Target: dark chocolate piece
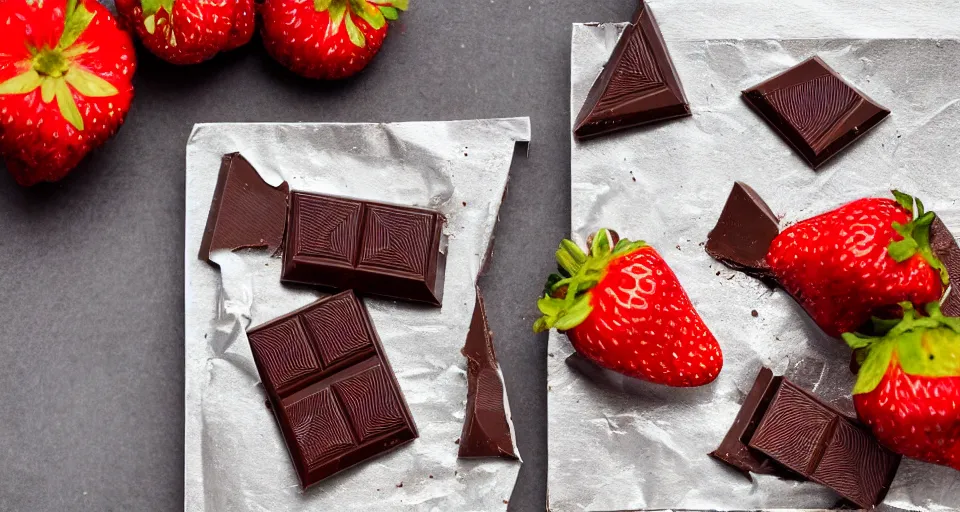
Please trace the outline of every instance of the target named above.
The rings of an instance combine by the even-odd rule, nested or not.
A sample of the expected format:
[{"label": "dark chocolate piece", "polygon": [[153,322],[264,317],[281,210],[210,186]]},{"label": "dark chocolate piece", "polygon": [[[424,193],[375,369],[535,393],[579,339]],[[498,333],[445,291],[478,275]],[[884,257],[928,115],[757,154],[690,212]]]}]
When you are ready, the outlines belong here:
[{"label": "dark chocolate piece", "polygon": [[199,253],[200,260],[209,261],[211,252],[221,249],[234,250],[244,248],[265,248],[275,253],[282,243],[286,216],[286,204],[289,188],[286,182],[275,188],[265,183],[250,163],[237,152],[223,156],[217,185],[214,194]]},{"label": "dark chocolate piece", "polygon": [[890,111],[876,103],[845,80],[818,57],[815,56],[754,87],[743,92],[743,98],[756,111],[815,169],[866,133],[889,115]]},{"label": "dark chocolate piece", "polygon": [[715,228],[709,233],[705,248],[709,255],[731,268],[762,279],[771,279],[772,275],[766,261],[766,255],[773,240],[779,233],[779,221],[770,208],[750,186],[740,182],[735,182]]},{"label": "dark chocolate piece", "polygon": [[584,139],[645,124],[691,115],[681,84],[655,19],[647,4],[641,0],[631,22],[624,31],[609,60],[591,89],[575,123],[574,133],[577,138]]},{"label": "dark chocolate piece", "polygon": [[896,474],[901,457],[880,445],[867,428],[855,420],[847,417],[790,381],[783,379],[748,443],[749,448],[757,450],[803,477],[831,488],[841,496],[862,508],[870,508],[882,502]]},{"label": "dark chocolate piece", "polygon": [[499,457],[519,459],[515,443],[515,436],[503,377],[497,360],[482,298],[478,288],[475,309],[465,345],[461,351],[467,359],[468,396],[464,423],[460,439],[458,456],[462,458]]},{"label": "dark chocolate piece", "polygon": [[351,290],[321,300],[250,330],[248,337],[256,365],[273,413],[279,425],[302,488],[306,488],[342,470],[391,450],[418,437],[417,429],[365,307]]},{"label": "dark chocolate piece", "polygon": [[960,316],[960,247],[952,234],[939,217],[931,225],[930,238],[931,248],[947,269],[950,281],[950,286],[941,306],[942,312],[948,316]]},{"label": "dark chocolate piece", "polygon": [[445,219],[440,213],[429,210],[294,191],[290,195],[281,280],[285,282],[308,284],[329,289],[352,289],[359,293],[428,303],[437,306],[441,306],[446,257],[441,248]]},{"label": "dark chocolate piece", "polygon": [[775,377],[770,369],[762,368],[751,390],[747,395],[733,424],[718,448],[709,455],[738,469],[751,479],[750,473],[778,475],[783,478],[793,478],[790,472],[762,453],[751,449],[747,445],[764,415],[774,395],[781,385],[783,377]]}]

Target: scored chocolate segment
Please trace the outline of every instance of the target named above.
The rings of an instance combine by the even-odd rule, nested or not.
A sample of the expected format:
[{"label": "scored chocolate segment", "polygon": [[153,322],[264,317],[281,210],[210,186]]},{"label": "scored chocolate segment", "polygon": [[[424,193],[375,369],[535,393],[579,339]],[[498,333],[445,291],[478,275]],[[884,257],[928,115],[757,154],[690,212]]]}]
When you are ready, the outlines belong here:
[{"label": "scored chocolate segment", "polygon": [[461,351],[467,359],[468,396],[465,417],[460,440],[458,457],[462,458],[499,457],[519,459],[509,404],[501,370],[497,360],[482,298],[478,289],[475,309],[465,345]]},{"label": "scored chocolate segment", "polygon": [[208,262],[211,252],[222,249],[233,250],[244,248],[265,248],[276,253],[282,243],[286,218],[286,204],[289,188],[286,182],[275,188],[265,183],[252,165],[237,152],[223,156],[217,183],[200,247],[199,258]]},{"label": "scored chocolate segment", "polygon": [[931,247],[934,253],[946,267],[950,280],[948,292],[941,305],[942,312],[948,316],[960,316],[960,247],[953,235],[938,216],[931,227],[930,236]]},{"label": "scored chocolate segment", "polygon": [[591,89],[575,123],[574,135],[583,140],[615,131],[664,120],[691,115],[680,81],[654,17],[646,3],[641,1],[630,24],[625,29],[609,60]]},{"label": "scored chocolate segment", "polygon": [[299,283],[334,289],[352,289],[356,292],[441,305],[446,258],[441,249],[445,219],[440,213],[429,210],[294,191],[290,196],[281,280],[290,283]]},{"label": "scored chocolate segment", "polygon": [[866,133],[889,115],[890,111],[875,102],[847,82],[818,57],[815,56],[754,87],[743,92],[743,98],[756,111],[815,169]]},{"label": "scored chocolate segment", "polygon": [[249,331],[248,337],[258,371],[302,486],[306,488],[349,467],[386,452],[419,437],[416,427],[365,307],[350,290],[321,300]]},{"label": "scored chocolate segment", "polygon": [[731,268],[762,279],[771,279],[772,275],[766,261],[766,255],[773,240],[779,233],[779,221],[770,208],[750,186],[740,182],[735,182],[715,228],[709,233],[705,248],[709,255]]}]

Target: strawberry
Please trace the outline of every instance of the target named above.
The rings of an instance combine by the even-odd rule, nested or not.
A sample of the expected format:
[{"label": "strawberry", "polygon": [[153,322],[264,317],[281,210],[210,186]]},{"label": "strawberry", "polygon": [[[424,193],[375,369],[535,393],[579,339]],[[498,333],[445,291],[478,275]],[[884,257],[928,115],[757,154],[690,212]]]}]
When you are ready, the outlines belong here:
[{"label": "strawberry", "polygon": [[266,0],[260,9],[262,20],[261,34],[267,51],[278,62],[301,76],[316,79],[342,79],[353,75],[364,69],[378,52],[386,36],[389,20],[397,19],[399,10],[406,10],[409,0]]},{"label": "strawberry", "polygon": [[895,306],[904,301],[919,305],[940,300],[948,283],[947,271],[930,248],[930,227],[936,217],[933,212],[925,212],[922,203],[905,194],[893,190],[896,200],[881,198],[860,199],[834,210],[800,222],[784,230],[772,241],[766,260],[779,284],[794,297],[820,327],[829,335],[838,337],[845,332],[855,331],[869,321],[872,315],[900,315]]},{"label": "strawberry", "polygon": [[150,52],[168,62],[180,65],[195,64],[211,59],[220,52],[234,49],[251,41],[255,26],[255,0],[116,0],[116,5],[124,26],[133,31]]},{"label": "strawberry", "polygon": [[572,241],[564,240],[556,254],[560,272],[548,278],[545,296],[537,302],[543,315],[533,326],[538,333],[553,328],[566,332],[575,350],[598,365],[625,375],[675,387],[692,387],[711,383],[722,368],[722,354],[718,343],[694,308],[675,275],[655,249],[640,241],[618,240],[615,232],[602,228],[589,242],[589,256]]},{"label": "strawberry", "polygon": [[40,182],[60,180],[82,160],[85,155],[111,137],[122,124],[131,103],[133,92],[131,81],[136,65],[132,41],[127,33],[121,30],[107,9],[95,0],[4,0],[0,2],[0,140],[0,152],[5,158],[8,169],[18,183],[27,186]]},{"label": "strawberry", "polygon": [[870,427],[877,438],[890,449],[906,456],[960,470],[960,318],[942,316],[938,302],[926,305],[926,317],[918,315],[911,303],[903,302],[903,320],[883,336],[871,337],[845,333],[844,338],[852,348],[868,351],[853,391],[853,398],[858,416]]}]

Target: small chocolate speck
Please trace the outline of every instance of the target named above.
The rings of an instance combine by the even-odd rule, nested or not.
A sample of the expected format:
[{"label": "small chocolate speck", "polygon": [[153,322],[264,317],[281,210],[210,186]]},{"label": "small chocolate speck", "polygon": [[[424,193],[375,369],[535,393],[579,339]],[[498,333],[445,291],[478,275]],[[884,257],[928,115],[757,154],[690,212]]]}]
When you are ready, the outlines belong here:
[{"label": "small chocolate speck", "polygon": [[751,316],[755,318],[759,316],[759,314],[757,310],[752,310],[751,312]]},{"label": "small chocolate speck", "polygon": [[504,505],[505,504],[509,504],[509,500],[503,500]]},{"label": "small chocolate speck", "polygon": [[466,158],[468,155],[468,153],[465,152],[464,155]]},{"label": "small chocolate speck", "polygon": [[716,273],[717,276],[720,276],[721,274],[720,270],[719,272],[718,270]]},{"label": "small chocolate speck", "polygon": [[402,488],[403,486],[403,482],[401,482],[395,486],[398,488]]},{"label": "small chocolate speck", "polygon": [[465,208],[467,206],[467,202],[463,201],[465,202],[462,202],[462,204]]},{"label": "small chocolate speck", "polygon": [[677,243],[676,248],[678,251],[682,249],[681,248],[679,244],[678,245]]},{"label": "small chocolate speck", "polygon": [[635,177],[632,177],[632,181],[635,182],[637,181]]},{"label": "small chocolate speck", "polygon": [[458,445],[459,445],[461,440],[462,439],[458,438],[453,442]]},{"label": "small chocolate speck", "polygon": [[430,476],[429,474],[429,478],[432,479],[435,477],[431,474]]}]

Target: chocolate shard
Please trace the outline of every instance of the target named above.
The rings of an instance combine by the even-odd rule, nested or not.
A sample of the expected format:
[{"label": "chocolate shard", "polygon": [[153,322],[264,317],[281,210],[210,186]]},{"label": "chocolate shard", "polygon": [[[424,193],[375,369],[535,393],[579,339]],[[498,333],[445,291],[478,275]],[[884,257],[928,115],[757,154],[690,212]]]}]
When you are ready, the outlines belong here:
[{"label": "chocolate shard", "polygon": [[361,293],[426,303],[441,306],[446,262],[444,226],[445,218],[440,213],[430,210],[311,193],[293,192],[290,196],[281,282],[306,284],[333,290],[351,289]]},{"label": "chocolate shard", "polygon": [[282,243],[286,218],[286,204],[289,188],[286,182],[275,188],[268,185],[245,158],[238,153],[223,155],[220,171],[199,253],[200,260],[209,261],[211,252],[222,249],[233,250],[244,248],[264,248],[275,253]]},{"label": "chocolate shard", "polygon": [[766,255],[773,240],[779,233],[779,221],[770,208],[750,186],[740,182],[735,182],[715,228],[709,234],[704,248],[710,256],[731,268],[768,281],[773,277],[766,262]]},{"label": "chocolate shard", "polygon": [[890,111],[875,102],[847,82],[818,57],[815,56],[754,87],[743,92],[743,99],[770,124],[788,144],[792,146],[809,165],[816,169],[866,133],[889,115]]},{"label": "chocolate shard", "polygon": [[467,359],[468,394],[465,418],[460,439],[458,457],[463,458],[500,457],[519,460],[519,453],[515,441],[515,436],[508,399],[502,373],[497,360],[482,297],[478,287],[476,298],[476,304],[471,324],[462,353]]},{"label": "chocolate shard", "polygon": [[306,488],[350,467],[392,450],[417,438],[418,432],[375,329],[363,304],[350,290],[324,299],[250,330],[248,336],[255,362],[273,414],[279,426],[302,487]]},{"label": "chocolate shard", "polygon": [[647,4],[641,0],[631,22],[624,31],[609,60],[591,89],[575,123],[574,135],[579,139],[585,139],[645,124],[692,115],[681,84],[655,19]]},{"label": "chocolate shard", "polygon": [[930,241],[934,253],[946,267],[949,277],[950,283],[948,291],[942,302],[941,308],[943,313],[948,316],[960,316],[960,248],[956,240],[939,216],[931,226]]}]

